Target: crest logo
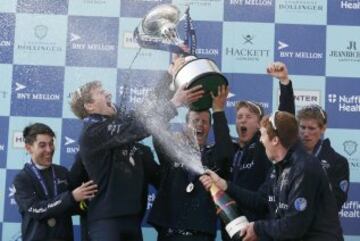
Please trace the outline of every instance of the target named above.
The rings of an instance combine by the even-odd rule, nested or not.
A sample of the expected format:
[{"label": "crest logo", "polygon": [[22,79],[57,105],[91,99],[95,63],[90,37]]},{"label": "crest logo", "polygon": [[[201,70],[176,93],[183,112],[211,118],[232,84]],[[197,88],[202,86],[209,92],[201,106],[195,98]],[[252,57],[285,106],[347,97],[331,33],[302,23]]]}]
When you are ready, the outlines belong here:
[{"label": "crest logo", "polygon": [[47,36],[48,31],[48,27],[44,25],[37,25],[36,27],[35,25],[34,32],[35,36],[40,40],[41,40]]},{"label": "crest logo", "polygon": [[335,94],[328,94],[328,101],[331,103],[336,103],[337,99],[337,95]]},{"label": "crest logo", "polygon": [[350,140],[343,142],[344,151],[350,156],[354,154],[357,150],[357,144],[358,146],[357,142]]}]

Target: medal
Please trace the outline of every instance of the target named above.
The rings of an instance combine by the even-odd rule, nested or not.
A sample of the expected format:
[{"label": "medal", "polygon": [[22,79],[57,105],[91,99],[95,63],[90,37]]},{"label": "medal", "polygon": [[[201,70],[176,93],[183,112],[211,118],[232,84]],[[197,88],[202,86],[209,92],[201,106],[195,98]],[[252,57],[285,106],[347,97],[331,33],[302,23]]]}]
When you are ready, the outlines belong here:
[{"label": "medal", "polygon": [[56,224],[56,219],[55,218],[51,218],[47,220],[47,221],[49,227],[54,227]]},{"label": "medal", "polygon": [[192,192],[194,188],[194,184],[191,182],[187,185],[186,190],[186,192],[190,193],[191,192]]}]

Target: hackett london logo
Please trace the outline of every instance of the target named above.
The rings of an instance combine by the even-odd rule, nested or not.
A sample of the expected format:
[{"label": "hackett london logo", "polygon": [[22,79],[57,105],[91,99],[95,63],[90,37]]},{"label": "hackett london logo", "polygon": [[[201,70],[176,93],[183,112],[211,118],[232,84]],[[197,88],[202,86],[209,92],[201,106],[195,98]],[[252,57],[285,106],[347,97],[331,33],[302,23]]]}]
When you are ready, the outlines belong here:
[{"label": "hackett london logo", "polygon": [[230,47],[226,47],[225,50],[225,55],[235,57],[236,60],[245,61],[259,61],[260,59],[269,57],[270,53],[270,49],[266,49],[256,48],[256,36],[252,34],[247,34],[242,36],[243,40],[241,43],[242,47],[243,48]]},{"label": "hackett london logo", "polygon": [[300,59],[323,59],[323,53],[319,52],[300,51],[289,51],[281,50],[287,48],[291,46],[287,43],[283,41],[278,41],[278,45],[277,49],[283,51],[279,51],[279,57],[284,58],[291,58]]},{"label": "hackett london logo", "polygon": [[357,146],[358,146],[357,142],[350,140],[346,141],[344,141],[343,144],[344,151],[350,156],[352,156],[357,150]]},{"label": "hackett london logo", "polygon": [[343,45],[343,49],[341,50],[330,50],[329,57],[337,59],[338,62],[360,62],[360,50],[357,49],[357,41],[353,40],[349,40],[346,44]]}]

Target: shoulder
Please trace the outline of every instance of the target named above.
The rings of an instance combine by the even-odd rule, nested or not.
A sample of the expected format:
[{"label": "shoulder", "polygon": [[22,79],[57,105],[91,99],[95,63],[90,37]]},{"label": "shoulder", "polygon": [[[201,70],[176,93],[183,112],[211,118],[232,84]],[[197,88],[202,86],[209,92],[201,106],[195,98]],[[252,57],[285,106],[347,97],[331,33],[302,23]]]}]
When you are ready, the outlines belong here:
[{"label": "shoulder", "polygon": [[27,180],[31,179],[31,177],[25,170],[25,168],[23,168],[23,170],[22,168],[16,176],[15,176],[14,180],[14,184],[20,182],[25,181],[29,181]]}]

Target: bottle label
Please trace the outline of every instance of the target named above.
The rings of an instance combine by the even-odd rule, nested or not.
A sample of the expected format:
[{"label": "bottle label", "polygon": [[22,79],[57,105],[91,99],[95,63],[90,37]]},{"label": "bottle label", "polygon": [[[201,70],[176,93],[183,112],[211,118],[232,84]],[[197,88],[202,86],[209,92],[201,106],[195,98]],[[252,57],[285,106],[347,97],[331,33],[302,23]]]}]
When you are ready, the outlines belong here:
[{"label": "bottle label", "polygon": [[241,216],[233,220],[229,223],[227,224],[225,228],[227,232],[231,238],[237,233],[239,232],[249,223],[246,217],[245,216]]}]

